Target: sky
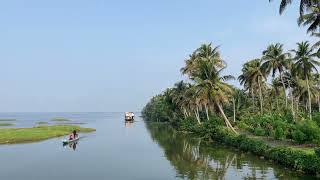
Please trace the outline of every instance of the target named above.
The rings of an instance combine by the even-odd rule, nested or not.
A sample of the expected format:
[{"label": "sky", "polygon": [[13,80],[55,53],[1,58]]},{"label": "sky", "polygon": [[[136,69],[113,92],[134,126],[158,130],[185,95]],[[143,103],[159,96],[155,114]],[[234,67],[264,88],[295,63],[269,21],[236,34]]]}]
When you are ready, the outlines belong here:
[{"label": "sky", "polygon": [[[290,6],[282,17],[278,13],[279,1],[275,0],[272,4],[265,0],[239,0],[229,1],[207,0],[119,0],[115,1],[103,0],[57,0],[53,1],[33,0],[0,0],[0,112],[109,112],[140,111],[150,98],[184,78],[179,71],[188,55],[202,44],[211,42],[215,45],[219,45],[223,57],[228,64],[225,73],[238,76],[243,63],[251,59],[260,57],[262,52],[269,44],[279,42],[285,44],[285,49],[293,49],[298,41],[313,40],[306,33],[305,28],[298,27],[296,20],[298,15],[297,4]],[[231,83],[237,86],[237,81]]]}]

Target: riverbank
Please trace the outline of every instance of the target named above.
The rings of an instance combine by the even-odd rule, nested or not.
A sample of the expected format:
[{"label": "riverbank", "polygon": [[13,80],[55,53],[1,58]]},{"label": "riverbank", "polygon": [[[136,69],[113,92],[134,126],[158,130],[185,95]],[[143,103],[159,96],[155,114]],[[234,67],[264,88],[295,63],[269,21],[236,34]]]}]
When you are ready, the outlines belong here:
[{"label": "riverbank", "polygon": [[[292,169],[303,173],[316,175],[320,174],[320,159],[319,154],[317,149],[310,148],[304,149],[298,149],[294,147],[278,145],[271,145],[267,142],[261,139],[256,139],[243,134],[238,135],[232,132],[228,129],[222,126],[217,125],[217,121],[211,121],[205,122],[200,125],[195,125],[185,124],[177,126],[176,124],[174,127],[175,129],[182,132],[192,134],[207,140],[210,142],[223,144],[228,146],[236,148],[245,152],[249,152],[256,155],[262,159],[266,159],[271,160],[276,163],[281,164]],[[167,123],[168,127],[173,124]]]},{"label": "riverbank", "polygon": [[10,144],[19,143],[32,142],[50,139],[50,138],[59,137],[67,135],[74,130],[77,130],[78,132],[82,132],[86,133],[95,131],[95,129],[91,128],[84,128],[79,126],[71,125],[56,125],[52,126],[38,126],[30,128],[6,128],[0,129],[0,144]]}]

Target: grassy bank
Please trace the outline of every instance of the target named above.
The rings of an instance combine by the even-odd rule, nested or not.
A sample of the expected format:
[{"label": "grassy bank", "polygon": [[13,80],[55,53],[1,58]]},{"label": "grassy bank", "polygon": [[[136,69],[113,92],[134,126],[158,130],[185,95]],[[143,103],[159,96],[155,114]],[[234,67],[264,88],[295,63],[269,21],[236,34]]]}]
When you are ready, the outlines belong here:
[{"label": "grassy bank", "polygon": [[176,129],[184,132],[191,133],[195,135],[209,140],[214,142],[218,142],[241,150],[246,152],[250,152],[262,158],[268,159],[280,164],[298,171],[310,174],[320,174],[320,152],[317,148],[299,149],[291,146],[271,145],[267,142],[263,140],[251,138],[246,135],[237,135],[233,133],[225,127],[221,126],[221,122],[216,120],[212,120],[201,125],[191,125],[186,121],[179,124]]},{"label": "grassy bank", "polygon": [[69,125],[56,125],[54,126],[41,126],[30,128],[18,128],[0,129],[0,144],[9,144],[18,143],[31,142],[44,140],[56,137],[64,136],[67,135],[74,130],[76,130],[80,132],[92,132],[96,130],[92,128],[83,128],[79,126]]},{"label": "grassy bank", "polygon": [[269,146],[266,142],[259,140],[255,140],[244,135],[235,135],[231,133],[226,130],[221,129],[211,134],[212,139],[221,143],[234,147],[244,151],[251,152],[261,157],[266,158],[278,163],[299,171],[311,174],[320,174],[320,159],[318,155],[314,152],[310,151],[301,150],[285,146],[279,146],[273,147]]}]

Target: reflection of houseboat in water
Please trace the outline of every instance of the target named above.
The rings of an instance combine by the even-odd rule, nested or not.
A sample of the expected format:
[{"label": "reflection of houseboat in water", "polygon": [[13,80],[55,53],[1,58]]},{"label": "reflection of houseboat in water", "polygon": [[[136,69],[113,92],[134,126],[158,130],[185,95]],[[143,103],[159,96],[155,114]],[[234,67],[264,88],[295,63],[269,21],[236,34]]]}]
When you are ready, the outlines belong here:
[{"label": "reflection of houseboat in water", "polygon": [[135,116],[133,112],[126,112],[125,115],[125,121],[134,121],[134,116]]},{"label": "reflection of houseboat in water", "polygon": [[125,121],[125,128],[131,128],[133,124],[133,121]]}]

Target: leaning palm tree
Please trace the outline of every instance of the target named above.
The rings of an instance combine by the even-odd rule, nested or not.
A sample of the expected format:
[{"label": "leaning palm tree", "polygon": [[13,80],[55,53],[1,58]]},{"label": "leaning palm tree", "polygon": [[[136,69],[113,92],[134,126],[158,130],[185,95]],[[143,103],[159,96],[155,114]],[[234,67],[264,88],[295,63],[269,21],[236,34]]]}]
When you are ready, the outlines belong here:
[{"label": "leaning palm tree", "polygon": [[[221,114],[225,122],[226,126],[232,130],[233,132],[237,133],[230,122],[225,113],[223,109],[223,105],[229,103],[231,98],[233,94],[233,90],[231,86],[223,81],[229,80],[234,78],[233,77],[229,75],[230,76],[223,76],[222,77],[221,72],[225,69],[223,68],[218,71],[216,71],[213,69],[207,72],[209,78],[203,78],[200,76],[196,78],[195,79],[195,86],[201,94],[205,94],[206,95],[202,96],[207,98],[207,102],[213,107],[217,107],[218,110]],[[212,62],[207,62],[207,67],[212,67]]]},{"label": "leaning palm tree", "polygon": [[305,42],[297,43],[298,47],[297,46],[297,50],[293,50],[291,51],[295,54],[294,58],[295,62],[293,66],[293,71],[294,75],[301,77],[302,79],[306,81],[307,90],[308,98],[308,111],[310,119],[312,119],[311,110],[312,112],[311,102],[311,98],[310,85],[309,81],[311,77],[311,75],[313,71],[317,71],[317,68],[320,64],[320,62],[315,59],[315,54],[308,41]]},{"label": "leaning palm tree", "polygon": [[[232,131],[236,133],[236,132],[228,119],[225,114],[223,109],[223,105],[229,102],[232,92],[232,87],[223,81],[227,80],[233,77],[229,76],[221,76],[221,72],[226,67],[225,63],[220,56],[219,47],[214,47],[210,44],[204,44],[194,52],[190,59],[186,60],[186,66],[182,69],[182,73],[187,75],[194,83],[195,91],[194,107],[205,107],[208,120],[209,118],[209,109],[214,109],[214,107],[217,107],[223,118],[226,124]],[[197,115],[198,120],[200,115]],[[198,111],[198,109],[195,110]]]},{"label": "leaning palm tree", "polygon": [[288,68],[290,55],[289,53],[284,53],[283,50],[283,45],[279,43],[276,44],[273,44],[269,46],[268,47],[264,52],[263,50],[263,56],[262,58],[263,62],[262,67],[263,71],[267,74],[272,73],[272,78],[274,79],[277,72],[279,73],[279,76],[282,84],[285,97],[285,104],[287,109],[288,99],[287,101],[286,91],[286,87],[283,78],[283,74],[284,70]]}]

